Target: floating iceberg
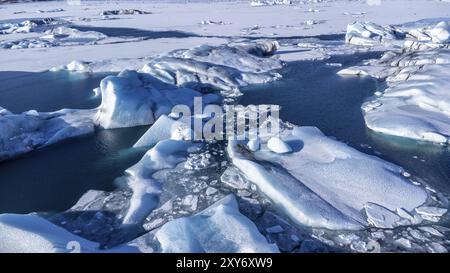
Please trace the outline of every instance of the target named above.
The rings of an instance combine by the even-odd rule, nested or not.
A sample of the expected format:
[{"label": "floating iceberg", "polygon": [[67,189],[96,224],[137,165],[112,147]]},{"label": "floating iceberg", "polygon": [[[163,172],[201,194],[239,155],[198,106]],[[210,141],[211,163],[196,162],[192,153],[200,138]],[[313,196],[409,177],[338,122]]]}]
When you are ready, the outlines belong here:
[{"label": "floating iceberg", "polygon": [[19,114],[13,114],[2,108],[0,110],[0,161],[8,159],[18,155],[56,143],[60,141],[94,132],[94,124],[93,119],[95,115],[95,109],[91,110],[77,110],[65,109],[54,112],[39,112],[32,110]]},{"label": "floating iceberg", "polygon": [[[286,145],[290,146],[292,152],[283,154],[272,152],[268,146],[268,142],[273,136],[269,135],[261,138],[261,149],[252,153],[246,146],[245,141],[229,140],[228,152],[235,166],[269,198],[272,202],[295,222],[309,226],[343,230],[348,229],[362,229],[369,225],[389,227],[400,225],[399,221],[401,217],[379,217],[375,215],[393,215],[397,208],[401,208],[413,214],[415,209],[425,203],[427,199],[427,194],[424,189],[414,185],[401,175],[402,168],[373,156],[366,155],[344,144],[325,136],[316,127],[306,127],[288,126],[280,133],[280,137]],[[398,220],[391,223],[386,223],[391,219]],[[376,216],[377,222],[373,224]]]},{"label": "floating iceberg", "polygon": [[[128,127],[152,124],[157,118],[163,114],[169,114],[174,106],[179,105],[185,105],[189,107],[193,107],[195,97],[201,97],[201,93],[192,89],[179,87],[161,81],[153,76],[144,73],[140,73],[133,71],[125,70],[116,76],[108,76],[101,81],[100,88],[102,101],[97,113],[96,122],[102,127],[108,129],[113,128]],[[217,96],[212,99],[220,99]]]},{"label": "floating iceberg", "polygon": [[238,205],[233,195],[228,195],[203,211],[193,216],[180,218],[169,222],[164,225],[155,233],[155,237],[160,243],[162,252],[201,253],[233,253],[242,252],[246,253],[253,252],[263,253],[268,252],[279,252],[275,244],[269,244],[264,236],[260,234],[255,224],[239,212]]}]

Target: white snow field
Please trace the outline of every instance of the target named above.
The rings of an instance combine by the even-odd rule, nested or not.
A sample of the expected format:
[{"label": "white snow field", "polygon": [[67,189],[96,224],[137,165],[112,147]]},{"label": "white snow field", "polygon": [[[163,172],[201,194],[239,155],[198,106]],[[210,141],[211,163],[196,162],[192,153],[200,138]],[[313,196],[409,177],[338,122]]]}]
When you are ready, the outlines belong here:
[{"label": "white snow field", "polygon": [[[396,164],[362,152],[323,133],[315,126],[299,126],[281,121],[282,134],[267,133],[248,140],[207,141],[196,139],[197,131],[174,112],[173,107],[180,104],[192,109],[196,97],[201,97],[203,106],[233,104],[244,87],[283,80],[282,69],[287,61],[322,60],[338,55],[355,55],[359,52],[385,51],[383,57],[360,66],[342,69],[338,74],[375,77],[386,82],[387,89],[377,93],[361,106],[367,128],[384,134],[441,143],[443,150],[450,140],[449,45],[449,2],[428,0],[385,0],[376,5],[371,1],[210,1],[206,0],[192,3],[145,1],[106,3],[102,1],[81,1],[81,5],[69,5],[65,2],[25,3],[1,5],[0,12],[0,71],[28,71],[33,72],[66,70],[71,73],[117,72],[116,76],[107,76],[94,91],[102,103],[92,110],[64,109],[49,113],[32,110],[22,113],[12,113],[0,106],[0,162],[64,140],[102,130],[149,125],[148,129],[130,149],[142,151],[143,157],[131,166],[124,167],[124,175],[116,179],[117,188],[110,192],[88,190],[70,210],[51,214],[0,214],[0,252],[313,252],[336,251],[369,252],[447,252],[449,230],[440,223],[447,216],[448,198]],[[344,64],[331,62],[326,65],[340,67]],[[189,118],[208,119],[202,115]]]},{"label": "white snow field", "polygon": [[[335,34],[344,33],[348,24],[356,20],[373,21],[381,25],[405,23],[425,18],[448,17],[448,2],[439,1],[415,0],[413,5],[409,0],[382,0],[380,5],[369,5],[367,1],[349,1],[345,0],[327,1],[295,1],[290,5],[278,5],[253,7],[248,0],[228,1],[210,1],[206,0],[190,3],[173,1],[169,3],[162,1],[119,1],[112,3],[101,1],[81,1],[82,5],[69,5],[64,2],[26,3],[3,5],[0,11],[1,24],[19,23],[31,19],[40,19],[48,17],[64,20],[69,23],[68,27],[75,26],[89,27],[91,31],[105,32],[111,41],[103,40],[98,44],[62,46],[43,48],[20,49],[13,54],[8,50],[0,50],[0,71],[41,71],[65,65],[75,60],[105,63],[110,63],[114,59],[116,64],[101,67],[105,71],[120,71],[124,69],[140,69],[146,62],[140,62],[147,57],[181,48],[190,48],[202,44],[216,45],[225,43],[231,38],[277,38]],[[45,34],[32,32],[2,35],[1,40],[37,39]],[[124,9],[145,11],[151,14],[109,15],[99,15],[104,11]],[[286,47],[279,55],[283,58],[290,59],[298,57],[298,48]],[[37,10],[62,9],[63,11],[51,13],[38,13]],[[149,32],[132,34],[138,37],[124,36],[136,29]],[[200,24],[208,20],[217,22],[221,21],[225,24]],[[109,35],[104,28],[119,29]],[[312,25],[305,24],[308,20],[316,23]]]},{"label": "white snow field", "polygon": [[385,134],[445,144],[450,142],[450,95],[448,91],[450,87],[449,77],[450,73],[450,30],[449,21],[433,22],[424,21],[420,25],[416,24],[396,27],[384,27],[370,23],[357,23],[349,25],[346,42],[368,46],[383,43],[394,49],[385,53],[381,59],[373,62],[366,66],[351,68],[342,70],[339,74],[347,74],[370,75],[377,78],[386,78],[388,88],[375,96],[362,106],[365,120],[368,127],[375,131]]}]

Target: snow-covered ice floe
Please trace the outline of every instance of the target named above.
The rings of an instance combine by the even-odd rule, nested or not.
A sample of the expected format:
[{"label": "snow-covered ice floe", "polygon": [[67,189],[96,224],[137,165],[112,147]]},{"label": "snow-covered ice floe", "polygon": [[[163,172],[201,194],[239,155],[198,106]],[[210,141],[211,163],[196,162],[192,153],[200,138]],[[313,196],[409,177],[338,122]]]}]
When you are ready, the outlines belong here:
[{"label": "snow-covered ice floe", "polygon": [[[244,174],[247,179],[256,184],[259,190],[272,201],[275,205],[295,222],[302,225],[339,230],[356,230],[371,226],[382,228],[392,228],[406,224],[416,223],[422,221],[416,209],[427,203],[428,197],[427,192],[402,175],[404,169],[377,157],[364,154],[340,142],[324,136],[316,127],[302,127],[286,124],[279,136],[268,135],[260,137],[260,149],[249,149],[247,141],[229,140],[228,153],[234,165]],[[408,215],[414,215],[407,219],[397,210],[406,211]]]},{"label": "snow-covered ice floe", "polygon": [[264,236],[260,234],[254,223],[240,213],[235,197],[230,194],[198,214],[188,217],[179,218],[169,222],[162,226],[154,235],[160,244],[162,252],[217,253],[238,253],[242,252],[247,253],[255,252],[259,253],[272,252],[279,252],[277,246],[273,244],[269,244]]},{"label": "snow-covered ice floe", "polygon": [[19,114],[14,114],[0,107],[0,161],[50,145],[66,139],[88,134],[94,132],[94,122],[95,110],[80,110],[64,109],[54,112],[39,112],[32,110]]},{"label": "snow-covered ice floe", "polygon": [[[367,65],[344,69],[338,74],[368,75],[378,78],[385,78],[388,86],[384,91],[377,94],[362,106],[365,122],[370,129],[385,134],[445,144],[450,142],[450,92],[450,83],[448,79],[450,75],[450,28],[447,22],[441,22],[434,25],[417,28],[402,29],[395,32],[405,33],[396,45],[399,49],[386,52],[380,60],[372,62]],[[352,42],[354,30],[347,33],[349,43]],[[392,37],[383,33],[387,31],[386,28],[380,37]],[[362,24],[367,29],[374,24]],[[364,32],[360,30],[359,34],[366,36]],[[400,39],[397,34],[395,39]]]}]

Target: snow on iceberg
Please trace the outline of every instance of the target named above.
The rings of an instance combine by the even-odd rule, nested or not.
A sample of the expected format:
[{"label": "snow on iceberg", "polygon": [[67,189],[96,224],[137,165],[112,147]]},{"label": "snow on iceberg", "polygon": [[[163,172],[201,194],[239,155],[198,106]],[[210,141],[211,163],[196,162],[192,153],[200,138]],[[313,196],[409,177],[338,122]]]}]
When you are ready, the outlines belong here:
[{"label": "snow on iceberg", "polygon": [[246,253],[255,252],[259,253],[272,252],[279,252],[278,248],[273,244],[269,244],[264,236],[260,234],[254,223],[240,213],[237,202],[234,196],[230,194],[198,214],[188,217],[179,218],[169,222],[164,225],[155,233],[155,237],[160,243],[162,252],[193,253]]},{"label": "snow on iceberg", "polygon": [[[424,189],[414,185],[401,175],[402,168],[373,156],[366,155],[340,142],[324,136],[316,127],[300,127],[289,125],[280,133],[280,138],[293,149],[291,153],[281,154],[272,152],[267,146],[267,142],[272,136],[261,136],[261,149],[252,153],[246,146],[245,141],[229,140],[228,151],[234,165],[270,199],[277,206],[294,221],[300,224],[331,229],[361,229],[374,223],[373,217],[375,210],[367,210],[376,206],[377,215],[388,215],[401,208],[413,214],[415,209],[426,202],[428,196]],[[383,222],[392,218],[380,218],[375,226],[388,228],[401,223],[388,224]]]},{"label": "snow on iceberg", "polygon": [[254,84],[268,82],[278,79],[280,75],[272,71],[281,68],[282,64],[280,60],[270,56],[278,49],[278,43],[271,41],[255,43],[241,43],[216,46],[203,45],[189,50],[177,50],[161,56],[154,59],[142,68],[141,71],[152,75],[166,82],[177,85],[192,88],[201,91],[208,90],[223,91],[223,95],[228,96],[235,96],[238,92],[239,87]]},{"label": "snow on iceberg", "polygon": [[91,110],[80,110],[64,109],[54,112],[39,112],[32,110],[19,114],[13,114],[2,108],[0,114],[0,161],[44,147],[66,139],[88,134],[94,132],[94,124],[93,120],[95,113],[95,109]]}]

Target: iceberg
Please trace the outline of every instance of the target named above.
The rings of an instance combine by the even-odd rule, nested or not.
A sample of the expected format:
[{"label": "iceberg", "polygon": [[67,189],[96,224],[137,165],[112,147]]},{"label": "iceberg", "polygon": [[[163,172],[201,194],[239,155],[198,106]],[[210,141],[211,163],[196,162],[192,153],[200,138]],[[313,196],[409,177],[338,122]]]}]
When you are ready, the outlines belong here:
[{"label": "iceberg", "polygon": [[280,252],[275,244],[269,244],[264,236],[260,234],[255,224],[239,212],[238,205],[234,195],[230,194],[198,214],[188,217],[179,218],[175,220],[168,222],[155,232],[155,237],[160,244],[162,252],[189,253],[253,253]]},{"label": "iceberg", "polygon": [[202,93],[188,88],[180,88],[171,84],[167,84],[152,76],[144,73],[139,73],[135,71],[125,70],[116,76],[109,76],[103,79],[100,84],[100,89],[102,100],[96,116],[96,123],[103,128],[108,129],[152,124],[157,118],[163,114],[169,114],[174,106],[181,104],[192,108],[194,104],[194,97],[201,97]]},{"label": "iceberg", "polygon": [[[272,138],[272,134],[261,136],[261,148],[255,152],[250,151],[246,146],[245,141],[229,140],[228,153],[233,163],[245,176],[249,180],[283,212],[295,222],[302,225],[331,229],[347,230],[362,229],[367,226],[377,226],[392,227],[400,224],[401,217],[395,214],[396,208],[401,208],[411,213],[427,201],[428,196],[423,188],[416,186],[402,175],[402,168],[374,156],[364,154],[340,142],[327,137],[318,129],[314,127],[301,127],[289,125],[282,130],[279,137],[284,142],[292,149],[291,153],[279,153],[271,151],[267,141]],[[392,215],[396,217],[383,217],[383,215]]]}]

